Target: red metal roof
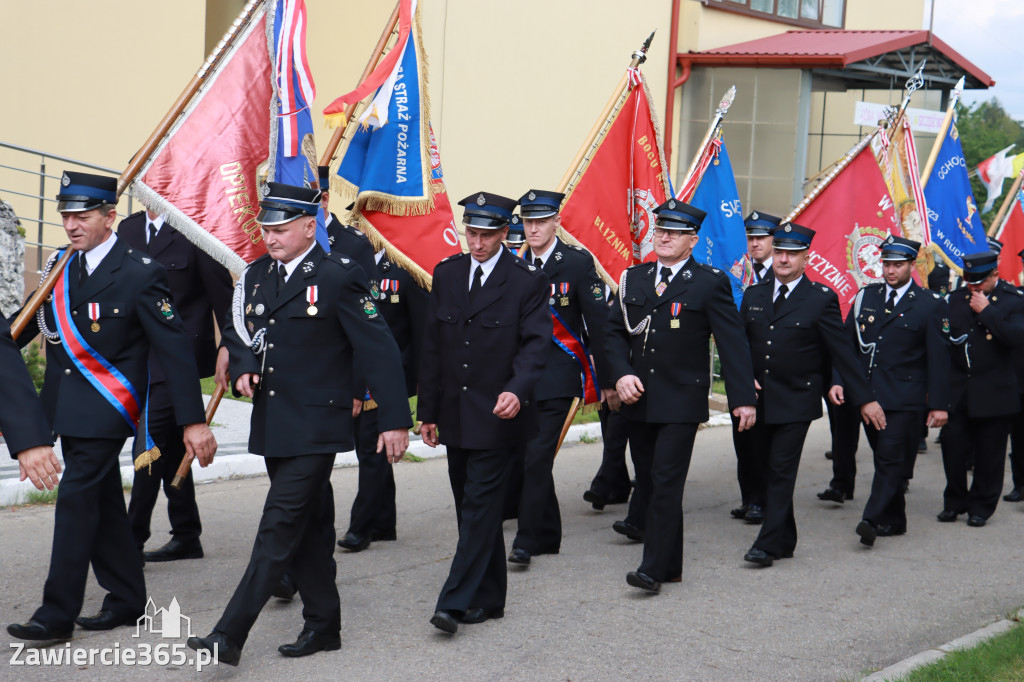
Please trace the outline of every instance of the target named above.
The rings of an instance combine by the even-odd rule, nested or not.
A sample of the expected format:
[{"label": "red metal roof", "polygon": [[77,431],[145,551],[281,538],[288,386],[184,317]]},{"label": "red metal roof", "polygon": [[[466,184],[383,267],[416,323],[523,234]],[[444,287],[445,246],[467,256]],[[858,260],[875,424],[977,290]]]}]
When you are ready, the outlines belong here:
[{"label": "red metal roof", "polygon": [[963,71],[969,77],[967,87],[991,87],[996,83],[989,75],[954,50],[947,44],[926,30],[795,30],[768,37],[699,52],[678,53],[679,61],[702,66],[757,66],[783,68],[843,68],[859,62],[903,49],[920,46],[938,53]]}]

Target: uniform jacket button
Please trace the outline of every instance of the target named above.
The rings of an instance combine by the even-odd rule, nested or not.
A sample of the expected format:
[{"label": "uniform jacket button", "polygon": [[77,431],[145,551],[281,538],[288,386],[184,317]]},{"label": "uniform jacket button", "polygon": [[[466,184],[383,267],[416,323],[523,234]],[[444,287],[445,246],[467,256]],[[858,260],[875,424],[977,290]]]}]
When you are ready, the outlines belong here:
[{"label": "uniform jacket button", "polygon": [[462,392],[466,392],[468,390],[467,387],[468,386],[462,386],[461,389]]},{"label": "uniform jacket button", "polygon": [[65,375],[69,375],[71,374],[71,370],[69,369],[65,369],[64,372]]},{"label": "uniform jacket button", "polygon": [[72,314],[73,317],[77,317],[77,311],[73,311]]},{"label": "uniform jacket button", "polygon": [[268,369],[268,373],[274,373],[274,369],[273,367],[269,367]]},{"label": "uniform jacket button", "polygon": [[650,374],[655,374],[655,369],[651,368],[653,369],[650,369]]},{"label": "uniform jacket button", "polygon": [[268,395],[271,397],[273,397],[275,396],[275,392],[274,390],[270,390]]},{"label": "uniform jacket button", "polygon": [[275,319],[272,318],[268,320],[269,325],[275,325]]},{"label": "uniform jacket button", "polygon": [[470,344],[470,342],[469,341],[465,341],[464,344],[464,346],[468,347]]},{"label": "uniform jacket button", "polygon": [[468,364],[465,364],[465,363],[461,366],[463,370],[467,370],[468,368]]},{"label": "uniform jacket button", "polygon": [[273,350],[274,349],[274,345],[275,344],[271,343],[267,345],[269,350]]}]

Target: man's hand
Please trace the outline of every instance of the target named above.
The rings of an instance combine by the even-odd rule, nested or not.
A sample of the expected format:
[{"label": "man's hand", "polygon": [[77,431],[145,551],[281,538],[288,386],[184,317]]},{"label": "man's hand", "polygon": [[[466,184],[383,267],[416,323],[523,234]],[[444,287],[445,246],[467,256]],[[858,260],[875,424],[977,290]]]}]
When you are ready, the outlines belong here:
[{"label": "man's hand", "polygon": [[971,295],[969,304],[971,308],[975,313],[979,313],[989,305],[989,301],[987,296],[982,292],[977,290],[971,292]]},{"label": "man's hand", "polygon": [[230,390],[228,366],[229,366],[229,353],[227,347],[221,346],[218,351],[215,368],[215,383],[223,389],[226,394]]},{"label": "man's hand", "polygon": [[20,472],[20,482],[29,479],[36,488],[40,490],[44,488],[51,490],[59,483],[58,475],[61,471],[60,463],[51,446],[42,445],[30,448],[17,453]]},{"label": "man's hand", "polygon": [[217,442],[206,422],[185,425],[183,433],[183,440],[187,454],[195,457],[199,462],[201,467],[206,467],[212,462],[217,448]]},{"label": "man's hand", "polygon": [[621,404],[621,400],[616,390],[614,389],[601,389],[601,401],[606,403],[608,409],[615,411],[619,411]]},{"label": "man's hand", "polygon": [[644,389],[641,379],[634,375],[625,375],[616,382],[616,390],[622,403],[629,404],[635,404],[642,396]]},{"label": "man's hand", "polygon": [[861,406],[860,410],[862,418],[864,422],[873,426],[878,430],[883,430],[886,425],[886,420],[884,412],[880,405],[877,401],[872,401]]},{"label": "man's hand", "polygon": [[[363,405],[363,401],[359,399],[354,398],[352,401],[352,418],[354,419],[360,415]],[[379,453],[379,447],[378,450]]]},{"label": "man's hand", "polygon": [[840,406],[845,403],[844,387],[840,385],[833,385],[828,392],[828,397],[833,405]]},{"label": "man's hand", "polygon": [[754,426],[756,422],[756,408],[753,406],[738,406],[731,413],[739,419],[739,423],[737,427],[738,432],[748,430]]},{"label": "man's hand", "polygon": [[423,442],[427,445],[432,448],[436,447],[439,443],[437,431],[437,425],[434,423],[427,423],[425,422],[420,424],[420,434]]},{"label": "man's hand", "polygon": [[246,397],[252,398],[260,380],[259,374],[253,373],[246,373],[239,377],[235,384],[235,388],[238,393]]},{"label": "man's hand", "polygon": [[377,442],[377,452],[386,451],[388,461],[392,463],[396,463],[401,460],[408,448],[409,442],[409,433],[408,429],[394,429],[380,433]]},{"label": "man's hand", "polygon": [[927,417],[927,426],[935,428],[943,427],[948,422],[948,412],[944,410],[930,410]]},{"label": "man's hand", "polygon": [[502,392],[498,397],[496,404],[492,411],[495,415],[502,419],[512,419],[517,415],[520,409],[520,403],[519,399],[514,393],[508,392]]}]

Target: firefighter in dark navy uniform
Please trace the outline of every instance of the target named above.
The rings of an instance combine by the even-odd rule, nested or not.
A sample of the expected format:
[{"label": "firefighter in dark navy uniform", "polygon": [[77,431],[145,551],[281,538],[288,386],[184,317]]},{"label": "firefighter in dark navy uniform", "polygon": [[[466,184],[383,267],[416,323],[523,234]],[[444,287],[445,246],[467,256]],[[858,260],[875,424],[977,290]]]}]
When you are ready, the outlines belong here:
[{"label": "firefighter in dark navy uniform", "polygon": [[[186,329],[201,378],[214,375],[217,349],[215,323],[223,321],[230,306],[232,291],[232,279],[229,271],[193,244],[155,212],[140,211],[123,220],[118,227],[117,235],[139,252],[145,254],[165,267],[174,303]],[[150,535],[150,520],[162,485],[166,497],[172,539],[161,547],[144,554],[145,560],[152,562],[200,558],[204,554],[199,538],[202,528],[191,469],[179,490],[170,485],[185,453],[180,429],[175,422],[173,408],[168,398],[166,373],[159,362],[150,361],[150,382],[149,429],[162,455],[153,465],[136,471],[128,511],[134,537],[141,550]]]},{"label": "firefighter in dark navy uniform", "polygon": [[[871,546],[876,537],[902,535],[907,529],[904,485],[909,464],[916,455],[921,433],[921,424],[926,414],[928,426],[942,427],[948,418],[948,390],[949,362],[947,305],[939,294],[924,290],[911,279],[920,243],[890,234],[881,246],[884,283],[868,285],[859,292],[847,321],[848,332],[857,344],[861,365],[885,414],[887,427],[880,431],[869,424],[865,429],[874,454],[874,477],[870,494],[857,530],[863,544]],[[835,385],[829,393],[835,403],[843,403],[843,385]]]},{"label": "firefighter in dark navy uniform", "polygon": [[[765,498],[765,488],[767,484],[767,462],[754,456],[754,447],[750,441],[751,431],[738,431],[738,418],[732,417],[732,432],[737,461],[737,475],[741,496],[741,505],[729,511],[732,517],[754,523],[762,523]],[[772,232],[781,222],[781,218],[758,211],[752,211],[744,221],[748,247],[748,256],[751,262],[754,283],[772,280],[774,276],[772,268]]]},{"label": "firefighter in dark navy uniform", "polygon": [[[950,409],[949,420],[942,432],[941,446],[946,479],[943,511],[937,516],[940,522],[955,522],[959,514],[966,513],[968,526],[983,527],[995,511],[1003,483],[1007,439],[1012,419],[1020,408],[1017,378],[1013,368],[1015,355],[1024,351],[1024,294],[997,276],[998,253],[988,251],[964,256],[964,286],[949,294],[949,335],[951,343]],[[967,473],[971,460],[973,464],[973,481],[967,486]]]},{"label": "firefighter in dark navy uniform", "polygon": [[705,212],[672,198],[656,208],[653,244],[659,261],[629,267],[621,276],[618,293],[611,306],[606,343],[608,378],[601,381],[614,385],[623,404],[620,410],[629,421],[629,440],[638,482],[629,503],[633,517],[645,516],[644,528],[630,527],[621,529],[645,540],[640,568],[627,574],[628,585],[658,593],[663,582],[681,581],[683,553],[683,491],[698,425],[709,418],[707,398],[711,373],[709,348],[710,336],[715,334],[731,411],[739,418],[741,431],[753,426],[755,397],[750,355],[727,275],[716,268],[697,263],[691,256]]},{"label": "firefighter in dark navy uniform", "polygon": [[[528,247],[523,256],[524,260],[542,270],[551,282],[549,302],[555,327],[555,334],[550,343],[544,372],[535,388],[535,397],[538,414],[538,432],[525,444],[523,482],[518,510],[518,530],[507,561],[521,565],[530,565],[532,555],[558,554],[562,537],[561,519],[552,471],[559,439],[574,398],[584,398],[596,402],[600,397],[594,366],[603,367],[603,346],[589,349],[582,343],[585,338],[603,339],[608,315],[603,286],[597,275],[592,255],[580,247],[567,244],[555,236],[559,225],[559,210],[564,194],[532,189],[518,200]],[[591,351],[596,356],[591,363]]]},{"label": "firefighter in dark navy uniform", "polygon": [[270,484],[249,565],[213,631],[206,638],[190,637],[187,644],[194,649],[218,650],[219,662],[236,665],[251,628],[287,569],[303,602],[304,625],[296,641],[278,648],[284,656],[296,657],[340,648],[340,610],[334,554],[333,498],[329,482],[336,452],[350,450],[353,443],[351,405],[368,385],[378,403],[378,446],[393,463],[403,455],[408,444],[409,413],[399,351],[367,285],[364,271],[350,259],[337,253],[326,254],[314,239],[320,190],[270,182],[258,218],[269,253],[251,262],[236,285],[231,318],[225,323],[224,343],[230,355],[229,371],[234,391],[253,398],[249,451],[265,457]]},{"label": "firefighter in dark navy uniform", "polygon": [[[42,398],[53,432],[60,436],[66,470],[58,488],[50,569],[43,591],[43,603],[28,623],[8,625],[9,634],[29,641],[70,639],[75,623],[88,630],[108,630],[121,625],[134,625],[145,609],[146,595],[141,558],[130,529],[121,481],[119,454],[126,439],[138,430],[137,453],[149,446],[145,434],[145,400],[151,348],[167,373],[168,391],[177,424],[183,427],[184,446],[205,466],[211,461],[217,445],[205,421],[198,374],[182,321],[173,305],[164,268],[117,237],[111,229],[116,218],[116,178],[67,171],[63,175],[57,205],[74,252],[52,294],[17,341],[23,346],[40,333],[50,342]],[[109,591],[97,616],[80,617],[90,564],[101,587]],[[46,270],[57,260],[55,253]]]},{"label": "firefighter in dark navy uniform", "polygon": [[821,416],[821,398],[831,377],[824,374],[827,358],[845,379],[851,402],[860,406],[865,420],[871,419],[879,428],[884,428],[884,416],[856,359],[854,344],[844,330],[837,295],[832,290],[805,277],[804,271],[814,230],[787,221],[773,232],[773,280],[749,287],[744,293],[740,311],[749,341],[758,388],[757,422],[750,436],[757,455],[767,461],[768,473],[763,524],[757,538],[743,559],[762,566],[771,566],[776,559],[791,557],[798,541],[793,506],[793,496],[802,448],[810,422]]},{"label": "firefighter in dark navy uniform", "polygon": [[504,616],[507,582],[502,525],[503,506],[516,451],[537,432],[534,390],[544,370],[551,343],[552,326],[548,280],[543,271],[508,252],[503,243],[516,201],[481,191],[461,201],[468,253],[444,259],[435,269],[423,345],[417,410],[424,442],[430,446],[445,443],[459,531],[458,542],[447,579],[441,591],[431,623],[443,632],[456,633],[459,623],[477,623]]}]

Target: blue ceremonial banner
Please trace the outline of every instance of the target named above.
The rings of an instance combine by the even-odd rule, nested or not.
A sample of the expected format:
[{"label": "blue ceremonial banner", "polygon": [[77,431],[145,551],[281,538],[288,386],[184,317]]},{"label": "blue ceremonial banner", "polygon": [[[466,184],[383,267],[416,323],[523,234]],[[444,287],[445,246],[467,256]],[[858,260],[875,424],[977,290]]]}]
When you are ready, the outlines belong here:
[{"label": "blue ceremonial banner", "polygon": [[[272,127],[272,134],[276,139],[267,180],[302,187],[310,187],[319,184],[310,104],[315,97],[315,85],[309,68],[305,45],[307,18],[304,0],[277,0],[267,29],[273,31],[272,41],[277,111],[277,122]],[[324,212],[320,211],[317,216],[316,239],[326,252],[330,250],[325,224]]]},{"label": "blue ceremonial banner", "polygon": [[411,35],[395,68],[378,90],[366,111],[360,118],[360,124],[345,152],[337,173],[347,197],[358,195],[357,210],[383,211],[395,215],[417,215],[427,213],[432,206],[431,185],[431,166],[429,156],[429,123],[419,59],[419,26],[414,24]]},{"label": "blue ceremonial banner", "polygon": [[968,170],[956,126],[953,122],[944,138],[937,158],[924,190],[931,228],[933,242],[940,250],[945,260],[960,274],[964,255],[987,250],[986,235],[976,206],[968,176]]},{"label": "blue ceremonial banner", "polygon": [[747,251],[746,235],[738,191],[725,145],[723,141],[713,143],[718,145],[715,156],[698,185],[690,202],[694,206],[705,211],[707,215],[698,234],[699,238],[693,250],[693,257],[699,262],[707,264],[725,271],[730,279],[736,304],[739,308],[743,293],[743,261]]}]

